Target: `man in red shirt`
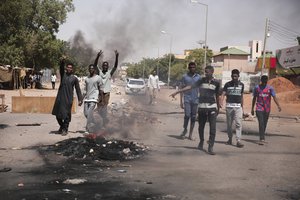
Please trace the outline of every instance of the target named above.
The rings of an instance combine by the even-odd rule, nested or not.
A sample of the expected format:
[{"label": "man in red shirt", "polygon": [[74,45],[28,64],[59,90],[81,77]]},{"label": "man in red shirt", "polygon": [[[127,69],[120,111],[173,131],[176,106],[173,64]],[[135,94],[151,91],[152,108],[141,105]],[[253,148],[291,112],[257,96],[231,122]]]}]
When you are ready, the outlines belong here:
[{"label": "man in red shirt", "polygon": [[256,114],[258,121],[259,125],[260,145],[264,145],[265,141],[265,133],[271,108],[271,98],[272,96],[278,108],[279,112],[281,111],[281,108],[278,101],[276,97],[275,91],[273,87],[269,85],[267,85],[268,80],[268,76],[262,76],[261,79],[261,83],[254,88],[253,95],[252,105],[251,114],[254,115],[254,106],[256,102]]}]

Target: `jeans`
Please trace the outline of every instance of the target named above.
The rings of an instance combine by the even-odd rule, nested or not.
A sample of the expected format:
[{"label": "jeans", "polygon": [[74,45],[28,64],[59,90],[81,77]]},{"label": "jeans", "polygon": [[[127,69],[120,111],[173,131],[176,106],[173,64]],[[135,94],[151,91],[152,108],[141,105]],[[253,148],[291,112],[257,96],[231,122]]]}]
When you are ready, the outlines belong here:
[{"label": "jeans", "polygon": [[92,123],[94,118],[93,117],[93,113],[96,106],[96,102],[84,102],[84,114],[87,119],[87,121],[86,128],[88,129],[90,123]]},{"label": "jeans", "polygon": [[190,118],[191,120],[191,124],[194,124],[196,120],[197,110],[198,104],[196,104],[192,102],[185,102],[184,105],[184,114],[185,112],[184,119],[184,123],[183,128],[186,129],[187,129],[188,123]]},{"label": "jeans", "polygon": [[198,130],[200,139],[200,141],[204,142],[204,131],[206,122],[208,121],[209,123],[210,128],[209,133],[209,143],[212,147],[213,145],[215,140],[216,132],[216,118],[217,116],[216,109],[203,109],[199,108],[198,113],[198,118],[199,126]]},{"label": "jeans", "polygon": [[259,126],[259,132],[260,140],[265,140],[265,133],[267,125],[270,112],[260,111],[256,111],[256,115],[258,120]]},{"label": "jeans", "polygon": [[242,130],[242,119],[243,111],[242,107],[227,107],[226,109],[226,113],[227,129],[227,133],[230,140],[231,140],[232,136],[233,136],[232,131],[232,127],[233,119],[235,122],[236,136],[236,140],[239,141],[241,140]]}]

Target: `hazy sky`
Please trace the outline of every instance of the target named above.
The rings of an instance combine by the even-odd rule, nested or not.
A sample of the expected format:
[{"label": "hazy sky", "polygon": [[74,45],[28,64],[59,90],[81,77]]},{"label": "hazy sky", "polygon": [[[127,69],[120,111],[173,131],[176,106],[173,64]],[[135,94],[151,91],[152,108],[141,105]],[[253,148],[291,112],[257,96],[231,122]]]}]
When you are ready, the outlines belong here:
[{"label": "hazy sky", "polygon": [[[74,0],[75,12],[69,13],[66,23],[61,26],[58,36],[61,39],[68,40],[75,35],[77,30],[81,30],[86,40],[95,50],[104,50],[104,55],[111,56],[114,49],[118,49],[120,53],[120,59],[123,61],[138,61],[143,57],[155,57],[163,55],[170,52],[170,40],[172,35],[172,53],[179,54],[183,54],[183,49],[191,49],[200,47],[197,41],[205,39],[205,6],[198,4],[190,3],[190,0]],[[300,0],[197,0],[200,2],[208,5],[208,21],[207,44],[212,50],[217,51],[222,47],[227,46],[247,46],[249,41],[254,39],[263,41],[264,37],[266,18],[270,19],[273,26],[271,27],[273,31],[267,41],[267,49],[274,51],[280,48],[284,48],[297,45],[297,41],[292,40],[294,34],[284,30],[280,26],[287,28],[292,31],[300,34]],[[162,29],[170,34],[161,34]]]}]

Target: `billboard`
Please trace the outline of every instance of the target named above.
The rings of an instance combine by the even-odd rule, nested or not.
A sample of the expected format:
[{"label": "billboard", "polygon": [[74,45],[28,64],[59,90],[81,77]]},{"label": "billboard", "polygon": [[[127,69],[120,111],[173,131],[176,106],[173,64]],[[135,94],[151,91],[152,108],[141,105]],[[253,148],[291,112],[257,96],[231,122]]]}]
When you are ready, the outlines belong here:
[{"label": "billboard", "polygon": [[296,46],[288,48],[276,50],[276,58],[277,62],[276,68],[277,74],[287,75],[292,74],[300,74],[300,45]]}]

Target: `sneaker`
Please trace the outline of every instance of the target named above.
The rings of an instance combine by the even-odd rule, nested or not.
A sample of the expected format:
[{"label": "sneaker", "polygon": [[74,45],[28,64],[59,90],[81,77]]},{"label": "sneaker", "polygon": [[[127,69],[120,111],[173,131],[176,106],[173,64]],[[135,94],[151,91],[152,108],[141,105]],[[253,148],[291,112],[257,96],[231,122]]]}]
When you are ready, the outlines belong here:
[{"label": "sneaker", "polygon": [[201,141],[200,141],[198,145],[198,149],[201,150],[203,150],[203,143],[205,142]]},{"label": "sneaker", "polygon": [[215,155],[215,152],[213,150],[213,146],[209,144],[208,149],[208,154],[213,155]]},{"label": "sneaker", "polygon": [[232,145],[232,140],[230,139],[224,144],[228,145]]},{"label": "sneaker", "polygon": [[244,143],[243,145],[239,140],[236,145],[238,148],[243,148],[244,147]]},{"label": "sneaker", "polygon": [[63,129],[61,134],[62,136],[66,136],[68,133],[68,131],[64,129]]}]

